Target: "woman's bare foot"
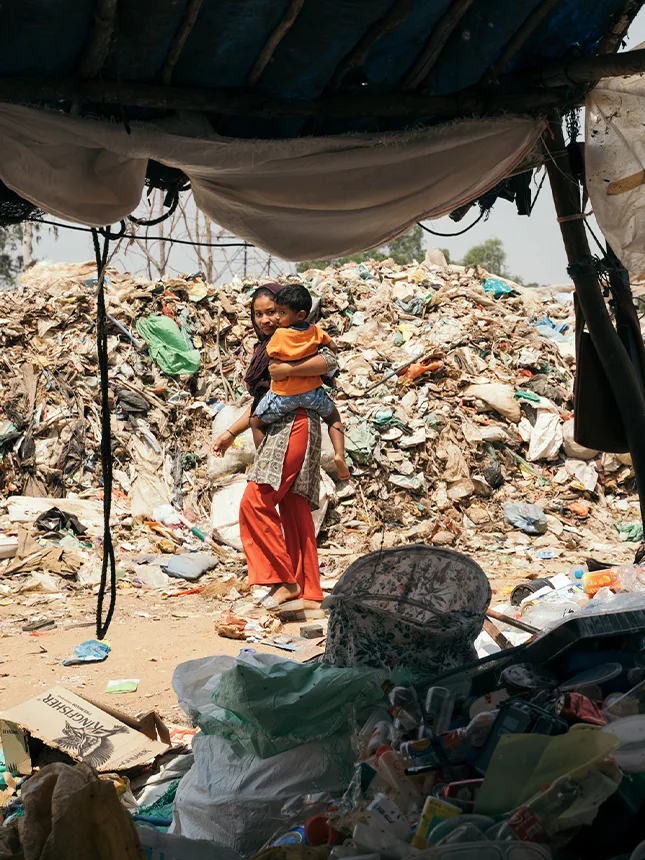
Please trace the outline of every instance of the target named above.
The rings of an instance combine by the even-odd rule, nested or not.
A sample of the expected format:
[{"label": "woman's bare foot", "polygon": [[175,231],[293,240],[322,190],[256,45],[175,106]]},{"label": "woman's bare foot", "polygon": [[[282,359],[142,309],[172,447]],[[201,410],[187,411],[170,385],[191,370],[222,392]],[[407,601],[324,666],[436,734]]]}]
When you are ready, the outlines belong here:
[{"label": "woman's bare foot", "polygon": [[273,598],[277,604],[281,604],[287,601],[299,598],[301,594],[300,587],[295,583],[287,583],[289,584],[284,584],[273,586],[269,592],[269,596]]},{"label": "woman's bare foot", "polygon": [[336,465],[338,476],[338,481],[344,481],[350,479],[350,473],[344,458],[342,455],[339,454],[334,456],[334,460]]}]

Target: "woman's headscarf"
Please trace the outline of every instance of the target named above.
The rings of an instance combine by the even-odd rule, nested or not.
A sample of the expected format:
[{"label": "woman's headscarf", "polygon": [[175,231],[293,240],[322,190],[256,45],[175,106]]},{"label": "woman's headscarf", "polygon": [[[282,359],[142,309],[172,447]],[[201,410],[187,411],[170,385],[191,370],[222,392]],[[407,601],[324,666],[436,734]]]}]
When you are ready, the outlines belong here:
[{"label": "woman's headscarf", "polygon": [[254,291],[251,300],[251,321],[258,340],[244,379],[248,392],[258,401],[270,389],[270,377],[268,372],[269,358],[266,349],[270,336],[265,335],[261,330],[256,321],[254,308],[256,299],[265,294],[275,295],[283,286],[275,282],[264,284]]}]

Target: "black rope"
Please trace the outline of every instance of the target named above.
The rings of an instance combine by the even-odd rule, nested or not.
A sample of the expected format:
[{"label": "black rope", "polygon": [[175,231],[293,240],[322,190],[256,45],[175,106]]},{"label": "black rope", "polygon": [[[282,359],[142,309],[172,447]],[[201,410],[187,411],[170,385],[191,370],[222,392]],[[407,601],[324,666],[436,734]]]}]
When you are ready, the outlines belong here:
[{"label": "black rope", "polygon": [[487,210],[482,210],[478,218],[474,222],[464,229],[455,233],[445,233],[434,231],[426,226],[421,222],[417,222],[420,227],[426,232],[439,237],[456,237],[464,234],[478,224],[487,213]]},{"label": "black rope", "polygon": [[[101,413],[101,458],[103,477],[103,554],[96,613],[96,636],[99,641],[105,638],[114,612],[116,600],[116,566],[110,526],[113,478],[112,471],[111,432],[108,387],[108,349],[106,327],[106,314],[104,290],[104,283],[110,239],[110,230],[91,229],[96,259],[98,280],[97,291],[97,353],[100,375]],[[108,564],[110,571],[110,599],[105,621],[103,621],[103,605],[107,583]],[[103,236],[103,248],[101,249],[99,238],[99,231]]]},{"label": "black rope", "polygon": [[153,226],[161,223],[171,217],[171,216],[177,209],[179,202],[179,195],[177,192],[173,197],[168,209],[158,217],[151,219],[141,219],[131,215],[127,217],[129,221],[139,226]]},{"label": "black rope", "polygon": [[[229,247],[257,247],[247,242],[213,243],[198,242],[177,239],[167,236],[150,236],[125,233],[125,227],[124,225],[119,233],[114,233],[108,228],[99,228],[99,232],[107,239],[115,241],[122,238],[131,239],[137,239],[141,241],[160,241],[175,244],[199,247],[226,248]],[[96,228],[90,228],[37,218],[23,219],[36,223],[86,233],[94,233]],[[123,226],[126,222],[121,222]]]}]

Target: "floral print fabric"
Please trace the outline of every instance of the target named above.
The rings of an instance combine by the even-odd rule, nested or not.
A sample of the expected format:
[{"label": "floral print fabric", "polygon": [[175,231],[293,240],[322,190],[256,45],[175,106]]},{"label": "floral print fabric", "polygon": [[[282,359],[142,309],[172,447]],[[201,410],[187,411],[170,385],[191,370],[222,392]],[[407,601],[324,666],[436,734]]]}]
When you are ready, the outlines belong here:
[{"label": "floral print fabric", "polygon": [[328,601],[331,606],[326,650],[323,661],[332,665],[347,667],[366,666],[391,670],[401,669],[429,677],[456,668],[477,658],[473,642],[481,631],[492,592],[486,576],[477,563],[459,552],[420,544],[370,553],[354,562],[340,579]]}]

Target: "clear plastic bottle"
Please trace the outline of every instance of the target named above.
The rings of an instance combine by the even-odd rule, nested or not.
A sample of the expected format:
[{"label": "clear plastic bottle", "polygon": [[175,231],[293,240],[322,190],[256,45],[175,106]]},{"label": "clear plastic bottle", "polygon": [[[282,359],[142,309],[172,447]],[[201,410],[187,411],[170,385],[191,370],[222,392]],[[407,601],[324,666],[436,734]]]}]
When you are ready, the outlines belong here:
[{"label": "clear plastic bottle", "polygon": [[629,566],[622,566],[615,568],[617,576],[617,586],[615,590],[625,592],[636,593],[645,591],[645,568],[640,565],[631,565]]},{"label": "clear plastic bottle", "polygon": [[580,785],[569,777],[564,776],[557,779],[543,791],[535,795],[523,805],[517,808],[500,828],[498,839],[518,839],[531,842],[544,842],[557,832],[557,824],[559,816],[568,809],[581,793]]},{"label": "clear plastic bottle", "polygon": [[586,564],[578,564],[573,566],[569,569],[568,574],[569,578],[575,583],[580,583],[581,580],[584,574],[589,572]]},{"label": "clear plastic bottle", "polygon": [[423,715],[420,703],[415,689],[401,686],[396,686],[390,681],[383,683],[383,688],[387,695],[391,705],[391,713],[394,718],[398,720],[402,727],[407,731],[411,731],[419,727],[423,722]]},{"label": "clear plastic bottle", "polygon": [[427,725],[435,735],[441,735],[447,731],[452,718],[455,702],[455,694],[453,691],[443,687],[433,686],[428,689],[425,701],[425,710],[427,721]]}]

